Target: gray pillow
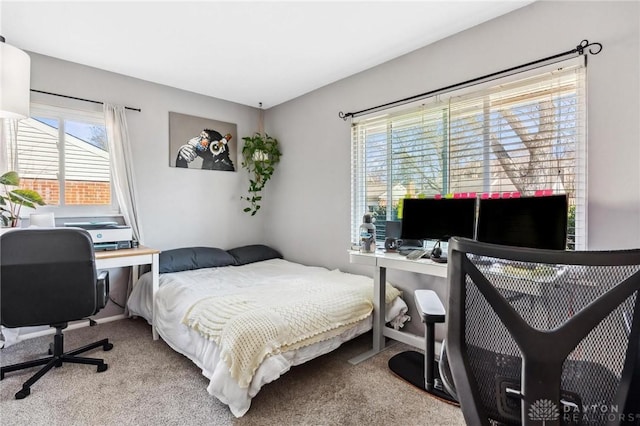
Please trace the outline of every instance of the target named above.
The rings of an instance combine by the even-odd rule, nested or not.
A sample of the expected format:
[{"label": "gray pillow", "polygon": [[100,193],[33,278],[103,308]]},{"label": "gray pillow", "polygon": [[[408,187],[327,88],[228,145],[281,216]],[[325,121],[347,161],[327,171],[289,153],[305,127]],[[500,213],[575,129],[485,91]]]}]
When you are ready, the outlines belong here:
[{"label": "gray pillow", "polygon": [[209,247],[188,247],[163,251],[159,254],[159,273],[166,273],[205,268],[227,266],[235,264],[235,258],[222,249]]},{"label": "gray pillow", "polygon": [[248,245],[246,246],[238,247],[227,251],[235,260],[237,266],[276,258],[281,258],[283,257],[279,252],[272,248],[265,245]]}]

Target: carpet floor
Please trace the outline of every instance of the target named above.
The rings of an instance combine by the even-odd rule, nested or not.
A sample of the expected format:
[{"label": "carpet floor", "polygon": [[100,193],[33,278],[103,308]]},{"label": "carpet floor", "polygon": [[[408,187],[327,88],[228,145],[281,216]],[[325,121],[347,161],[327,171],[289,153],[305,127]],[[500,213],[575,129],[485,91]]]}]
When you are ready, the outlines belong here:
[{"label": "carpet floor", "polygon": [[[387,361],[391,356],[410,347],[399,344],[356,366],[349,364],[347,360],[369,349],[372,336],[368,333],[344,344],[333,352],[293,368],[279,379],[265,386],[252,401],[251,410],[241,418],[235,418],[226,406],[206,392],[208,381],[189,359],[175,352],[161,340],[152,341],[150,326],[141,319],[126,319],[65,332],[65,350],[70,350],[100,339],[109,337],[115,348],[105,353],[100,347],[83,356],[103,358],[110,365],[107,371],[97,374],[94,366],[67,364],[48,373],[32,386],[31,395],[22,400],[15,400],[14,395],[37,369],[31,369],[8,373],[0,383],[0,424],[25,426],[160,425],[396,425],[465,425],[460,409],[440,401],[398,378],[387,368]],[[21,342],[11,347],[0,350],[1,365],[8,365],[45,356],[53,336],[44,336]]]}]

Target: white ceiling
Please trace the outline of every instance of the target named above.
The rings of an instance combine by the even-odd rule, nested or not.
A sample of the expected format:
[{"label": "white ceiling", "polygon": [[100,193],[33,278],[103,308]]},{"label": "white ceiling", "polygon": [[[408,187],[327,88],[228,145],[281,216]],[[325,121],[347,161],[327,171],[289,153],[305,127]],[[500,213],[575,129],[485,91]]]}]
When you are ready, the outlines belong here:
[{"label": "white ceiling", "polygon": [[56,1],[33,2],[0,0],[0,32],[10,44],[22,49],[186,90],[256,107],[262,102],[264,108],[271,107],[348,76],[372,67],[463,30],[531,3],[534,0],[470,1],[390,1],[318,2],[226,1],[222,2],[114,1],[109,2],[81,1],[66,2]]}]

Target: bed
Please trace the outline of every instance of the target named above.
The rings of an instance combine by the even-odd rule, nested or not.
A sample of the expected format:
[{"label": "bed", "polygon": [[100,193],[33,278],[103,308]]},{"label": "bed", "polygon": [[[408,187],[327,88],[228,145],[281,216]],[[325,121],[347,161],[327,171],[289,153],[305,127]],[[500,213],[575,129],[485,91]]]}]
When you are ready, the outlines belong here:
[{"label": "bed", "polygon": [[[215,248],[196,247],[171,250],[161,253],[159,287],[154,297],[150,272],[142,275],[133,289],[127,304],[130,314],[143,317],[151,324],[155,308],[155,327],[161,337],[171,348],[192,360],[209,380],[207,391],[227,406],[236,417],[241,417],[249,410],[252,399],[264,385],[278,378],[292,367],[332,351],[345,342],[371,329],[373,278],[317,267],[307,266],[285,260],[277,251],[262,245],[251,245],[227,251]],[[387,322],[399,329],[408,318],[406,306],[398,290],[387,284]]]}]

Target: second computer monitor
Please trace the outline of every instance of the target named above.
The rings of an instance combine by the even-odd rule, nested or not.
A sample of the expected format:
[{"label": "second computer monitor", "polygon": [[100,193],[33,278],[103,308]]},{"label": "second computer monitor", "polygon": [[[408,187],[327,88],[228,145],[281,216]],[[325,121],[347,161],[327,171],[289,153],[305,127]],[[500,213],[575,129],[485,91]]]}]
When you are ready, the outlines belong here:
[{"label": "second computer monitor", "polygon": [[477,241],[514,246],[547,249],[564,250],[566,246],[568,202],[566,194],[549,196],[496,199],[482,199],[479,204],[477,230]]},{"label": "second computer monitor", "polygon": [[403,210],[401,238],[405,240],[446,240],[454,236],[470,238],[474,237],[476,203],[476,198],[442,199],[426,198],[422,199],[403,199]]}]

